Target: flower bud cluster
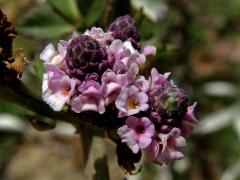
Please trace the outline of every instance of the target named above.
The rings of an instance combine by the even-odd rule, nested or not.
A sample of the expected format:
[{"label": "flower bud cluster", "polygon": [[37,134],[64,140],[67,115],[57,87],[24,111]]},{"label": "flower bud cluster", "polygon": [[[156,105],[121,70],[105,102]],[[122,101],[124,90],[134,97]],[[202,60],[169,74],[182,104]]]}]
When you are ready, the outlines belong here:
[{"label": "flower bud cluster", "polygon": [[43,99],[47,103],[56,111],[61,111],[65,105],[74,113],[91,112],[103,115],[110,112],[107,117],[111,116],[116,122],[124,122],[117,131],[122,143],[126,143],[135,155],[142,149],[148,152],[155,162],[161,164],[167,164],[174,160],[181,159],[183,156],[182,150],[186,145],[186,140],[193,126],[197,121],[194,115],[194,110],[196,103],[188,107],[188,97],[184,90],[178,87],[172,82],[168,80],[169,73],[161,74],[154,68],[151,70],[151,74],[147,79],[139,73],[139,69],[145,62],[147,56],[156,55],[156,47],[149,45],[145,46],[141,52],[140,47],[140,37],[135,23],[132,17],[127,15],[118,18],[110,25],[109,29],[105,32],[100,28],[93,27],[81,35],[74,33],[69,41],[60,41],[56,50],[52,44],[47,45],[39,56],[44,62],[46,72],[43,77],[42,94]]}]

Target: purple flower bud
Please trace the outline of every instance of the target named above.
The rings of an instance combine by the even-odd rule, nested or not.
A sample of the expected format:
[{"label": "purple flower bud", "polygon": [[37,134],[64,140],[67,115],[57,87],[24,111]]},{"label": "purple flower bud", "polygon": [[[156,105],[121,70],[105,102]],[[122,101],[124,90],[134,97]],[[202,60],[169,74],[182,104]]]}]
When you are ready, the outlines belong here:
[{"label": "purple flower bud", "polygon": [[164,88],[160,90],[155,92],[153,98],[152,96],[152,100],[153,104],[152,103],[153,110],[157,112],[162,118],[164,123],[171,126],[175,127],[179,125],[180,122],[176,121],[177,120],[181,120],[184,116],[186,113],[188,105],[188,97],[184,90],[170,83],[166,83],[165,87]]},{"label": "purple flower bud", "polygon": [[100,46],[99,42],[89,36],[85,35],[83,35],[72,39],[72,40],[67,49],[67,52],[64,63],[66,73],[71,77],[74,77],[81,80],[81,81],[85,80],[85,78],[97,80],[102,71],[106,70],[105,63],[106,65],[107,54],[105,49]]},{"label": "purple flower bud", "polygon": [[141,48],[140,41],[140,36],[136,26],[136,23],[132,17],[128,15],[124,15],[119,17],[110,25],[109,30],[110,31],[113,33],[112,36],[117,39],[121,39],[123,41],[130,40],[132,44],[135,48],[139,50]]}]

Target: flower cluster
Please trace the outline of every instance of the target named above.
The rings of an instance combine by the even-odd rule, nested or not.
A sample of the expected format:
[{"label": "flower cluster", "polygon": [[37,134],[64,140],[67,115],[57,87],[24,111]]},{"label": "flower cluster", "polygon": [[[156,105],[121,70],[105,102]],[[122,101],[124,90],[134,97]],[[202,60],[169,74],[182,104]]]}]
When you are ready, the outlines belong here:
[{"label": "flower cluster", "polygon": [[155,162],[161,164],[166,164],[183,157],[182,151],[186,144],[186,140],[193,126],[197,121],[194,115],[194,110],[196,103],[188,108],[188,97],[184,90],[176,86],[173,82],[168,80],[169,73],[161,74],[154,68],[151,71],[150,77],[146,78],[139,73],[139,68],[144,64],[147,56],[156,55],[156,47],[147,44],[141,51],[140,41],[140,37],[135,23],[132,17],[126,15],[116,19],[105,33],[101,28],[94,27],[80,35],[73,33],[72,38],[67,41],[60,41],[56,50],[52,44],[47,45],[40,55],[40,59],[44,61],[46,72],[43,79],[42,92],[43,99],[56,111],[61,111],[65,105],[74,113],[91,112],[103,115],[109,113],[108,108],[110,108],[112,119],[123,122],[117,131],[122,143],[125,143],[131,150],[133,154],[136,154],[142,149],[148,152]]}]

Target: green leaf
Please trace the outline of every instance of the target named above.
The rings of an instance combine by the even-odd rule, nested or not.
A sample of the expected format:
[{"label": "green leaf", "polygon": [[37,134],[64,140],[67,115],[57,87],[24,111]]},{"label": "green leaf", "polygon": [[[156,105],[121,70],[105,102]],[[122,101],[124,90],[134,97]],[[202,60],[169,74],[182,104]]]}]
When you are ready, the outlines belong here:
[{"label": "green leaf", "polygon": [[83,16],[86,17],[89,9],[90,9],[91,6],[94,0],[86,0],[88,1],[84,0],[77,0],[77,4],[78,8]]},{"label": "green leaf", "polygon": [[107,3],[107,0],[94,0],[94,1],[91,6],[89,10],[88,11],[86,19],[87,26],[93,25],[96,21],[100,19],[100,18],[103,13]]},{"label": "green leaf", "polygon": [[55,11],[70,21],[75,23],[80,21],[81,17],[81,15],[78,8],[77,9],[77,4],[76,0],[50,0],[48,1]]},{"label": "green leaf", "polygon": [[58,38],[63,35],[67,33],[67,34],[73,31],[74,27],[73,26],[69,24],[55,13],[53,11],[49,5],[50,4],[44,4],[40,5],[33,8],[20,20],[17,26],[17,31],[27,36],[29,36],[38,39],[43,39]]},{"label": "green leaf", "polygon": [[44,71],[44,69],[43,62],[41,60],[38,59],[35,61],[34,68],[37,76],[41,81],[42,79]]},{"label": "green leaf", "polygon": [[1,99],[0,108],[0,113],[4,112],[5,113],[13,114],[19,116],[30,115],[34,114],[33,112],[21,106],[5,101],[2,101]]},{"label": "green leaf", "polygon": [[164,1],[160,0],[131,0],[131,4],[135,9],[140,10],[141,8],[143,9],[143,13],[151,20],[154,22],[156,22],[163,17],[166,13],[168,9],[168,8]]},{"label": "green leaf", "polygon": [[27,119],[28,117],[29,121],[33,127],[37,130],[42,131],[54,129],[56,126],[56,121],[52,119],[46,117],[40,116],[28,116]]}]

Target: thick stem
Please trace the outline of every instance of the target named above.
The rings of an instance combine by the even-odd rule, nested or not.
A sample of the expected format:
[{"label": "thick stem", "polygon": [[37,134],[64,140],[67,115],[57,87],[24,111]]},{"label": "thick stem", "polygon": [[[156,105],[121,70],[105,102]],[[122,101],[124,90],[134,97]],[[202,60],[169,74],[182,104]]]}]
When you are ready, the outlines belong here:
[{"label": "thick stem", "polygon": [[29,90],[19,79],[15,79],[3,84],[0,84],[0,99],[6,100],[24,107],[40,115],[59,120],[74,124],[74,125],[83,124],[89,124],[91,123],[78,117],[74,117],[64,112],[57,112],[53,111],[50,107],[37,96],[30,91]]},{"label": "thick stem", "polygon": [[105,143],[103,135],[103,132],[99,131],[99,129],[93,128],[89,128],[83,127],[85,128],[81,128],[81,138],[83,150],[83,154],[85,162],[85,174],[87,179],[90,180],[110,180],[109,173],[107,160],[107,156]]}]

